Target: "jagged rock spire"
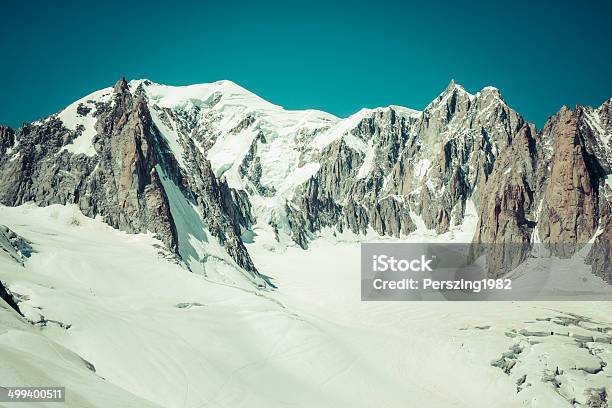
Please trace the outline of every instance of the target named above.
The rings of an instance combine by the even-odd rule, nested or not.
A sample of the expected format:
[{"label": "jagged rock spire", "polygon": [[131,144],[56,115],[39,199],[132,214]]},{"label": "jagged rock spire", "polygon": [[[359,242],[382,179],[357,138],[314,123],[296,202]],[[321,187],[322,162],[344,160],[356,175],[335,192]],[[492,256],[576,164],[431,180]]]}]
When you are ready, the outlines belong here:
[{"label": "jagged rock spire", "polygon": [[114,92],[120,94],[122,94],[126,92],[129,92],[129,89],[128,84],[125,78],[125,77],[122,76],[115,84],[113,87]]},{"label": "jagged rock spire", "polygon": [[15,134],[14,130],[7,126],[0,125],[0,155],[3,155],[9,147],[10,148],[14,144],[15,140]]},{"label": "jagged rock spire", "polygon": [[454,79],[451,79],[451,80],[445,89],[443,93],[446,93],[452,91],[457,85]]}]

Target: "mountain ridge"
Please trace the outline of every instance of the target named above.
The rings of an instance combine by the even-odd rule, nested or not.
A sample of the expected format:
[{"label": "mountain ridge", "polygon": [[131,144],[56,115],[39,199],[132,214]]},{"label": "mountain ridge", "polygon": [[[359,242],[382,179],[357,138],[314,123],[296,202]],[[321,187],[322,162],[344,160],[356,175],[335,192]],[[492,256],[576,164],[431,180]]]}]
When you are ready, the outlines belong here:
[{"label": "mountain ridge", "polygon": [[[130,232],[154,231],[190,270],[220,269],[237,268],[260,285],[270,285],[270,280],[255,269],[243,241],[243,233],[270,232],[281,247],[296,244],[304,248],[325,228],[361,234],[401,237],[416,231],[418,224],[441,235],[461,226],[467,216],[477,216],[481,225],[474,227],[474,243],[523,242],[526,248],[510,263],[514,266],[526,259],[532,244],[540,239],[552,247],[559,243],[582,246],[607,224],[606,211],[612,155],[612,98],[597,108],[579,107],[572,111],[563,108],[540,130],[507,105],[497,88],[487,87],[472,95],[453,81],[422,111],[396,106],[362,110],[344,119],[316,110],[289,111],[266,101],[229,80],[178,87],[122,78],[111,88],[104,88],[80,99],[59,112],[16,130],[0,127],[0,201],[7,206],[33,201],[40,205],[76,203],[87,216],[102,215],[111,226]],[[567,188],[575,190],[575,202],[589,206],[587,229],[577,234],[561,232],[570,226],[553,220],[577,216],[552,202],[568,195]],[[560,187],[567,176],[550,177],[555,171],[590,180]],[[582,149],[574,161],[554,152],[565,147],[567,152]],[[576,247],[560,254],[570,256]],[[573,145],[562,142],[573,136]]]}]

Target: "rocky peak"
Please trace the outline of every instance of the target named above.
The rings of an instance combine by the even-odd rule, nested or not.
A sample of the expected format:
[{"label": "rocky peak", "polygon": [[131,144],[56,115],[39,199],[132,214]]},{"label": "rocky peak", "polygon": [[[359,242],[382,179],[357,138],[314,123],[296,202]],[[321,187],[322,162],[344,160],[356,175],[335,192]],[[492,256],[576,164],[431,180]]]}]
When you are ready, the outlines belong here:
[{"label": "rocky peak", "polygon": [[568,257],[593,237],[598,225],[598,184],[603,175],[599,163],[586,151],[590,134],[585,132],[585,128],[580,126],[583,111],[579,108],[573,111],[564,106],[544,125],[543,134],[548,134],[553,143],[553,154],[550,165],[550,174],[544,197],[543,209],[538,224],[539,235],[542,242],[546,243],[556,255]]},{"label": "rocky peak", "polygon": [[[189,241],[181,238],[192,231],[178,230],[177,226],[201,220],[202,224],[190,226],[199,237],[208,234],[205,229],[218,239],[220,248],[226,250],[228,263],[241,267],[256,282],[260,278],[240,238],[241,229],[250,224],[249,204],[244,195],[229,188],[227,183],[217,180],[210,168],[210,164],[195,147],[189,151],[189,174],[176,163],[184,157],[173,151],[161,129],[153,119],[146,95],[132,95],[125,78],[121,78],[113,88],[95,92],[71,108],[21,129],[16,159],[12,160],[0,156],[0,202],[5,205],[19,205],[30,200],[39,205],[62,204],[76,204],[85,215],[92,217],[100,216],[111,226],[132,233],[153,232],[165,245],[167,250],[181,256],[186,265],[191,268],[194,261],[183,255],[190,252]],[[62,147],[80,137],[84,133],[90,134],[94,155],[76,154]],[[13,132],[6,127],[1,134],[3,144],[12,144]],[[182,210],[193,206],[193,210],[186,213]],[[201,268],[201,259],[196,259],[197,267]],[[211,238],[202,238],[204,246]],[[201,167],[203,176],[196,177]],[[89,110],[79,109],[85,105]]]},{"label": "rocky peak", "polygon": [[454,93],[458,93],[470,95],[461,84],[457,84],[453,78],[446,87],[438,97],[437,99],[442,99],[446,95],[448,95]]},{"label": "rocky peak", "polygon": [[492,95],[497,97],[501,99],[503,99],[500,92],[498,88],[491,86],[485,86],[476,94],[485,95]]},{"label": "rocky peak", "polygon": [[424,111],[424,115],[428,117],[435,117],[441,114],[445,121],[446,122],[450,122],[455,114],[461,114],[469,109],[471,99],[474,97],[466,91],[461,85],[456,84],[454,80],[451,81],[438,97],[428,105]]},{"label": "rocky peak", "polygon": [[14,145],[15,139],[15,133],[13,129],[9,127],[0,125],[0,156],[4,155],[6,151]]},{"label": "rocky peak", "polygon": [[122,77],[114,84],[113,89],[113,91],[117,94],[122,94],[129,93],[129,88],[128,83],[125,78],[126,77]]},{"label": "rocky peak", "polygon": [[600,107],[595,109],[588,107],[576,106],[576,114],[578,118],[578,124],[580,131],[584,136],[586,149],[588,153],[597,157],[600,164],[605,170],[606,173],[612,173],[612,100],[606,100]]},{"label": "rocky peak", "polygon": [[604,129],[611,130],[612,124],[612,98],[610,98],[602,103],[602,104],[597,110],[600,115],[602,119],[602,123],[604,124]]},{"label": "rocky peak", "polygon": [[498,107],[508,108],[499,90],[495,87],[487,86],[480,91],[476,93],[475,98],[475,108],[480,110],[489,109],[494,109]]}]

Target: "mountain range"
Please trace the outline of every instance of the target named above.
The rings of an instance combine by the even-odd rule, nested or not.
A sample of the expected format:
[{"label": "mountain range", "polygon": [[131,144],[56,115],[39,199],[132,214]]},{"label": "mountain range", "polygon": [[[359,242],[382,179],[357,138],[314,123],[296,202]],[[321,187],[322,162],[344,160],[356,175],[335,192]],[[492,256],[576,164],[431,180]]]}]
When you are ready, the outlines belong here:
[{"label": "mountain range", "polygon": [[177,260],[193,270],[208,270],[219,262],[240,270],[260,287],[274,284],[256,269],[243,242],[252,238],[253,226],[271,232],[280,245],[298,245],[304,249],[324,229],[363,235],[372,230],[376,235],[402,237],[422,228],[441,234],[463,224],[468,214],[477,220],[472,241],[476,244],[520,244],[521,249],[509,257],[495,246],[481,247],[477,250],[491,252],[488,260],[491,277],[515,268],[528,257],[534,243],[544,243],[556,256],[569,257],[588,242],[595,242],[588,259],[595,274],[612,284],[610,241],[612,237],[611,191],[612,155],[612,98],[596,108],[578,106],[573,110],[563,107],[539,130],[510,108],[496,88],[486,87],[472,95],[453,81],[422,111],[396,106],[361,110],[345,120],[317,110],[289,111],[270,103],[230,81],[178,87],[160,85],[147,80],[126,81],[123,77],[114,85],[86,96],[57,113],[17,129],[0,126],[0,203],[14,207],[31,201],[39,205],[74,204],[88,217],[100,217],[112,227],[134,233],[153,231]]},{"label": "mountain range", "polygon": [[[289,111],[268,102],[230,81],[177,87],[121,78],[116,84],[81,98],[59,112],[16,129],[0,126],[0,376],[4,386],[66,386],[66,406],[75,407],[363,407],[381,406],[484,407],[604,407],[609,405],[612,359],[610,302],[562,302],[555,296],[610,296],[612,287],[612,98],[598,107],[561,108],[540,130],[507,105],[497,88],[487,87],[472,95],[453,81],[422,111],[396,106],[362,110],[344,119],[317,110]],[[469,243],[473,260],[485,259],[487,277],[511,276],[515,286],[554,296],[547,302],[368,302],[359,300],[359,244],[364,241]],[[541,273],[540,250],[548,251],[544,263],[553,273]]]}]

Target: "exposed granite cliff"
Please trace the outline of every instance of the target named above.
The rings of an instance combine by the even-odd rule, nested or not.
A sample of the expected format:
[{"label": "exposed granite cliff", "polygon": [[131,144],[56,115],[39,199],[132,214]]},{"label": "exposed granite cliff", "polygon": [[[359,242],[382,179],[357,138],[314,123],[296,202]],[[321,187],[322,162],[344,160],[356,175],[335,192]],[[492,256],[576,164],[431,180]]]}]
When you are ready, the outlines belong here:
[{"label": "exposed granite cliff", "polygon": [[[468,93],[461,87],[453,82],[421,114],[392,107],[374,110],[358,122],[356,126],[324,148],[320,153],[320,169],[296,194],[287,209],[294,239],[304,247],[308,238],[325,226],[334,226],[340,230],[348,228],[355,233],[364,233],[370,228],[379,234],[399,237],[415,230],[414,216],[419,216],[427,227],[441,234],[451,227],[462,223],[468,200],[478,204],[481,196],[474,191],[484,189],[498,155],[509,146],[522,128],[528,126],[520,116],[506,105],[496,88],[486,88],[474,96]],[[531,125],[530,132],[536,133]]]},{"label": "exposed granite cliff", "polygon": [[[0,146],[3,150],[0,160],[0,203],[14,207],[32,200],[39,205],[62,204],[76,204],[85,215],[92,217],[99,215],[111,226],[129,232],[154,232],[170,250],[179,253],[176,226],[170,207],[169,199],[160,179],[160,171],[174,182],[188,199],[196,202],[207,225],[237,264],[254,275],[258,274],[239,236],[241,227],[248,226],[250,221],[248,202],[245,202],[243,194],[232,190],[222,181],[217,180],[205,158],[193,154],[189,173],[180,168],[165,139],[153,122],[146,98],[130,91],[126,81],[122,77],[108,93],[108,97],[102,102],[94,100],[81,102],[76,110],[76,116],[95,118],[94,134],[91,143],[95,152],[91,154],[75,154],[69,149],[86,130],[81,125],[72,130],[65,126],[59,114],[20,128],[14,136],[10,129],[2,128],[0,132]],[[4,154],[11,147],[11,155]]]},{"label": "exposed granite cliff", "polygon": [[581,125],[583,110],[580,106],[574,112],[565,107],[548,121],[543,130],[543,137],[550,135],[553,142],[553,154],[550,165],[550,171],[538,227],[540,239],[549,246],[553,253],[562,257],[568,257],[593,237],[599,223],[599,184],[606,174],[598,160],[588,149],[589,139],[593,136]]}]

